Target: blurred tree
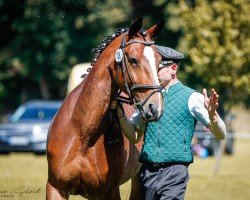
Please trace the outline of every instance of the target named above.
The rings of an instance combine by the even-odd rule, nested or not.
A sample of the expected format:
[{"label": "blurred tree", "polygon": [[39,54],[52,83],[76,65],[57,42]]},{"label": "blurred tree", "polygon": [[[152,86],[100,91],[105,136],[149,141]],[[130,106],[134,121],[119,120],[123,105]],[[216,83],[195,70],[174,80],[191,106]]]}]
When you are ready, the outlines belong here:
[{"label": "blurred tree", "polygon": [[104,0],[57,0],[53,1],[45,0],[0,0],[0,110],[12,106],[16,107],[20,102],[32,98],[64,98],[68,73],[71,67],[78,63],[91,61],[93,54],[89,51],[98,45],[105,35],[112,34],[115,28],[128,26],[131,20],[144,15],[144,24],[146,28],[163,18],[169,21],[160,35],[156,42],[174,48],[179,44],[177,49],[184,52],[189,56],[183,62],[184,70],[181,69],[181,78],[185,78],[189,85],[198,88],[202,86],[215,87],[229,104],[243,102],[250,105],[249,90],[249,39],[247,31],[249,27],[249,19],[248,15],[249,5],[247,0],[222,1],[204,0],[171,1],[167,0],[147,0],[143,1],[137,0],[126,1]]},{"label": "blurred tree", "polygon": [[242,103],[250,107],[250,65],[249,61],[250,55],[250,40],[249,36],[250,24],[249,9],[250,11],[250,4],[248,0],[234,0],[230,1],[220,0],[215,1],[209,0],[198,0],[191,4],[184,0],[180,0],[178,5],[173,3],[168,7],[166,12],[172,13],[168,25],[174,31],[181,31],[182,33],[179,42],[178,48],[188,55],[189,62],[185,67],[186,77],[190,85],[196,85],[196,87],[216,88],[221,96],[228,109],[234,104]]},{"label": "blurred tree", "polygon": [[[168,20],[170,16],[166,9],[168,5],[174,3],[178,3],[178,1],[176,0],[172,1],[166,0],[143,0],[145,1],[137,0],[132,0],[133,12],[133,17],[134,19],[144,15],[144,19],[143,23],[146,28],[147,28],[158,22],[159,20],[163,19]],[[165,25],[159,36],[156,40],[157,45],[158,44],[165,45],[170,47],[175,48],[178,42],[178,37],[179,39],[180,32],[178,31],[173,32],[173,31],[169,29],[169,28],[165,23]]]},{"label": "blurred tree", "polygon": [[114,0],[105,0],[101,1],[93,0],[57,0],[53,1],[45,0],[7,0],[0,0],[0,81],[0,110],[11,104],[16,106],[22,101],[32,98],[42,98],[46,99],[57,98],[64,98],[68,74],[71,67],[80,62],[91,62],[92,54],[90,50],[96,46],[105,35],[113,33],[117,26],[125,25],[131,17],[131,7],[129,1],[118,2]]}]

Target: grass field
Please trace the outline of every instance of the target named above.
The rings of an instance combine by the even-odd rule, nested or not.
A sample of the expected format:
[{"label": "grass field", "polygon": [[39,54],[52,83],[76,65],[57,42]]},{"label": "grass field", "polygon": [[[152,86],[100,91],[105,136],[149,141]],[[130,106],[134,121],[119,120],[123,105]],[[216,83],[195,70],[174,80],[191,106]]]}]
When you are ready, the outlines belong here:
[{"label": "grass field", "polygon": [[[218,175],[214,177],[213,172],[215,164],[215,158],[209,158],[203,159],[195,158],[195,162],[190,167],[190,179],[187,190],[186,197],[187,200],[245,200],[250,199],[250,139],[237,139],[235,143],[235,154],[232,156],[223,156],[220,169]],[[11,154],[9,155],[0,155],[0,200],[5,199],[17,199],[34,200],[45,199],[45,187],[47,175],[47,165],[45,156],[36,156],[32,154]],[[128,199],[130,187],[129,184],[124,184],[121,188],[122,199]],[[77,196],[69,198],[74,200],[83,199]]]}]

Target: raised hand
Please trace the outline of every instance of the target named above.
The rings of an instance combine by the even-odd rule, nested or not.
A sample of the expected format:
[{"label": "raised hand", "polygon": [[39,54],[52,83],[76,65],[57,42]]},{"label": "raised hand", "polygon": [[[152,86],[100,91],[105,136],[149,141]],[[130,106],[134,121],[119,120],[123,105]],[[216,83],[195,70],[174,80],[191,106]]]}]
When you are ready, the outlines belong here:
[{"label": "raised hand", "polygon": [[205,106],[208,111],[210,120],[212,121],[216,121],[218,116],[217,111],[216,111],[218,107],[219,103],[218,102],[219,96],[213,88],[211,91],[211,96],[209,97],[208,98],[207,91],[204,87],[203,92],[204,98],[204,102]]}]

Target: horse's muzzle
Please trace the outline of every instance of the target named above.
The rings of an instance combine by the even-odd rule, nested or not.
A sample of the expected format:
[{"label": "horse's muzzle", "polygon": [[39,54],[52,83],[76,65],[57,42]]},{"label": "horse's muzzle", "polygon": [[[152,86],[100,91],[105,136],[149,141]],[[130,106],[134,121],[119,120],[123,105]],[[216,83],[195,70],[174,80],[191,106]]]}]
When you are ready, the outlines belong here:
[{"label": "horse's muzzle", "polygon": [[144,111],[143,109],[143,117],[147,122],[152,121],[158,121],[162,114],[163,113],[159,113],[157,106],[154,104],[149,104],[148,107],[147,111]]}]

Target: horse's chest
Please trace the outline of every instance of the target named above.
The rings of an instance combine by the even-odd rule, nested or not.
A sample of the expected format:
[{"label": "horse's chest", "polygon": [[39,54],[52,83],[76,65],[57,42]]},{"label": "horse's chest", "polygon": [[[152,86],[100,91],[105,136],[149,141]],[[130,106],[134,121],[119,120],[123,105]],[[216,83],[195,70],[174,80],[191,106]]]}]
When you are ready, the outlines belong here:
[{"label": "horse's chest", "polygon": [[[86,198],[99,198],[104,194],[111,190],[112,188],[117,187],[122,175],[122,167],[121,169],[119,165],[114,165],[113,160],[112,162],[107,160],[108,155],[104,154],[102,155],[98,155],[98,158],[90,158],[86,159],[86,155],[82,160],[83,160],[81,164],[80,178],[78,182],[77,180],[78,185],[72,188],[78,188],[71,191],[72,194],[79,194]],[[73,178],[72,181],[74,181]]]},{"label": "horse's chest", "polygon": [[124,144],[125,149],[124,154],[125,152],[124,170],[123,176],[120,182],[120,184],[122,184],[126,182],[135,176],[138,172],[141,166],[141,164],[139,161],[140,151],[141,153],[142,142],[139,143],[135,145],[131,143],[126,139],[125,140],[125,146]]}]

